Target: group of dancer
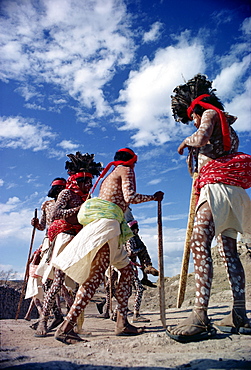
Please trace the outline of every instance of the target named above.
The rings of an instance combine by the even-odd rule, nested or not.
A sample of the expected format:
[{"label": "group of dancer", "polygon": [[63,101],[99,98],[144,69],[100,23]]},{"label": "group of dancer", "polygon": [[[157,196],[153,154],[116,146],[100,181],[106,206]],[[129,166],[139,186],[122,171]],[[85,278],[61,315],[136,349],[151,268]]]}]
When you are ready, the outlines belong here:
[{"label": "group of dancer", "polygon": [[[110,265],[119,270],[120,275],[115,295],[117,302],[117,315],[115,331],[116,335],[133,335],[142,333],[144,328],[138,328],[130,324],[127,319],[128,303],[132,288],[133,268],[128,257],[126,250],[123,245],[134,235],[125,220],[124,213],[129,205],[154,200],[162,200],[163,192],[158,192],[153,195],[143,195],[136,192],[134,168],[138,156],[130,149],[124,148],[117,151],[113,161],[100,173],[100,163],[96,164],[87,153],[83,159],[78,151],[75,156],[71,155],[72,162],[67,162],[66,167],[70,175],[66,182],[66,188],[59,193],[52,214],[52,220],[47,232],[50,244],[49,261],[43,276],[43,281],[51,279],[52,283],[45,295],[37,329],[35,336],[40,337],[46,336],[48,329],[47,325],[52,308],[57,296],[64,285],[78,288],[73,302],[72,295],[68,295],[69,301],[67,301],[69,311],[64,321],[56,332],[55,338],[68,344],[83,340],[76,332],[77,320],[101,283],[103,283],[106,270]],[[90,193],[93,175],[100,175],[101,179],[113,164],[115,169],[103,180],[98,197],[91,198]],[[156,275],[158,273],[151,265],[151,261],[145,261],[146,268],[151,266]]]},{"label": "group of dancer", "polygon": [[[111,290],[117,301],[115,335],[137,335],[144,332],[144,327],[133,326],[128,320],[128,301],[132,291],[133,281],[137,288],[134,311],[133,322],[140,322],[139,309],[143,291],[142,284],[148,280],[145,274],[140,283],[136,271],[136,258],[140,258],[140,266],[144,274],[150,273],[157,276],[159,272],[152,267],[151,259],[138,235],[138,222],[133,219],[125,219],[130,205],[151,201],[162,201],[164,193],[159,191],[152,195],[137,194],[134,168],[137,161],[137,155],[130,148],[122,148],[117,151],[112,162],[102,169],[100,163],[94,163],[94,155],[69,155],[71,162],[66,162],[69,178],[53,180],[52,186],[63,186],[55,197],[53,207],[48,205],[48,214],[42,224],[33,219],[33,225],[43,230],[46,223],[47,233],[42,247],[43,255],[36,274],[43,277],[40,285],[48,283],[42,306],[39,307],[40,316],[35,336],[46,336],[48,319],[51,311],[57,311],[55,300],[62,290],[66,290],[64,294],[69,311],[64,319],[60,313],[55,316],[54,327],[58,327],[55,333],[56,339],[70,345],[83,340],[76,330],[77,322],[99,286],[104,282],[106,271],[110,273],[109,283],[115,280],[111,276],[120,275],[115,287],[107,287],[106,312],[109,318]],[[178,153],[182,156],[186,147],[189,151],[188,162],[190,173],[198,172],[198,177],[195,185],[198,198],[190,247],[194,262],[196,287],[194,308],[190,316],[175,327],[168,327],[166,333],[174,340],[186,342],[210,338],[216,334],[215,326],[209,319],[207,313],[213,274],[211,251],[212,238],[217,237],[220,254],[224,260],[233,296],[233,306],[229,315],[223,319],[218,328],[229,333],[251,334],[251,328],[246,312],[245,279],[244,270],[237,252],[237,233],[251,233],[250,217],[251,211],[251,202],[245,190],[251,186],[251,156],[238,151],[239,139],[232,126],[236,118],[226,113],[222,104],[212,88],[212,82],[204,75],[198,74],[186,83],[175,88],[172,98],[172,109],[175,120],[185,123],[193,121],[197,131],[184,140],[178,147]],[[94,189],[102,178],[98,197],[91,197],[91,189]],[[42,261],[47,264],[43,274],[39,275],[39,269],[44,269]],[[92,183],[94,175],[98,177],[94,187]],[[73,294],[69,294],[65,287],[71,287]],[[103,313],[103,303],[97,307]],[[113,170],[107,174],[113,165]]]}]

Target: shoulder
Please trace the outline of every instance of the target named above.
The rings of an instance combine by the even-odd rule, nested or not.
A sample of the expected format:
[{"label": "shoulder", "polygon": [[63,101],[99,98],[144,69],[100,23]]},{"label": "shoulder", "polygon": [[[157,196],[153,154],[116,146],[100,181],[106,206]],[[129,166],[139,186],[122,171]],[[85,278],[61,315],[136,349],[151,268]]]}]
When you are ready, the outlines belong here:
[{"label": "shoulder", "polygon": [[117,173],[126,174],[134,173],[134,171],[131,167],[127,166],[122,166],[124,165],[120,166],[119,166],[116,168],[117,172]]},{"label": "shoulder", "polygon": [[202,115],[203,118],[209,118],[214,119],[218,117],[219,116],[217,112],[215,110],[211,109],[208,109],[204,111]]},{"label": "shoulder", "polygon": [[72,196],[72,191],[69,189],[63,189],[59,194],[57,200],[56,204],[57,203],[60,202],[61,199],[67,199]]},{"label": "shoulder", "polygon": [[50,207],[55,204],[55,202],[52,198],[52,200],[48,200],[42,203],[41,210],[45,210],[49,207]]}]

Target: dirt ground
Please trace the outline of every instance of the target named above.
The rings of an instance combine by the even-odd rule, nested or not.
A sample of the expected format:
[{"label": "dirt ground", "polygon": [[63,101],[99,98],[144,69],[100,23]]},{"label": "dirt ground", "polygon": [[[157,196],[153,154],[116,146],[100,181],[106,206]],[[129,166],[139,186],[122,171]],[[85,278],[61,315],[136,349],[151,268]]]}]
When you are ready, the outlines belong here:
[{"label": "dirt ground", "polygon": [[[102,288],[98,291],[86,309],[83,327],[86,331],[92,332],[90,336],[82,337],[88,341],[70,345],[66,345],[54,339],[54,331],[44,338],[34,338],[34,331],[28,326],[36,320],[29,322],[22,319],[0,320],[1,332],[1,350],[0,369],[9,369],[38,370],[43,369],[56,370],[60,369],[65,370],[71,369],[82,370],[143,370],[184,369],[198,370],[221,369],[251,369],[251,335],[231,335],[218,332],[214,339],[182,344],[170,339],[166,334],[161,322],[158,307],[158,288],[147,288],[143,297],[141,313],[152,321],[145,324],[146,330],[144,334],[134,337],[115,337],[114,332],[115,324],[111,319],[101,319],[95,305],[105,295]],[[176,309],[176,301],[178,281],[178,276],[173,278],[166,278],[165,286],[166,304],[166,325],[173,325],[187,317],[192,309],[194,290],[194,275],[190,274],[184,303],[180,309]],[[210,303],[209,315],[215,323],[223,318],[225,314],[229,312],[231,305],[231,294],[223,265],[215,265],[214,282]],[[247,310],[249,319],[251,319],[251,263],[250,254],[244,255],[243,262],[246,271],[247,301]],[[130,300],[129,309],[133,308],[133,295]]]}]

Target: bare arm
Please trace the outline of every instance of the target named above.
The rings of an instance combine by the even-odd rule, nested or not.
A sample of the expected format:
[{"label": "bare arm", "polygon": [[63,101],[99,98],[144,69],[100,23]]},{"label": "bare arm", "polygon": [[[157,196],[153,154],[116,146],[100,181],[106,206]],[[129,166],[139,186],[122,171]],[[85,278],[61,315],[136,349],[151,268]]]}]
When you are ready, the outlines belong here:
[{"label": "bare arm", "polygon": [[76,196],[74,196],[70,190],[67,189],[62,191],[61,192],[58,197],[56,202],[53,214],[53,218],[56,219],[66,219],[75,215],[76,215],[79,210],[82,203],[81,201],[75,201],[74,203],[74,198],[76,198]]},{"label": "bare arm", "polygon": [[215,110],[208,110],[203,113],[200,125],[196,132],[192,135],[188,137],[182,142],[178,148],[178,152],[179,154],[183,154],[184,149],[187,147],[201,147],[207,144],[212,134],[214,128],[215,120],[216,115],[217,117],[217,112],[213,111]]},{"label": "bare arm", "polygon": [[134,171],[129,167],[124,167],[124,170],[121,175],[122,185],[122,190],[125,201],[129,204],[136,204],[149,201],[158,200],[162,200],[163,198],[164,193],[160,192],[157,192],[153,195],[145,195],[137,193],[136,190]]}]

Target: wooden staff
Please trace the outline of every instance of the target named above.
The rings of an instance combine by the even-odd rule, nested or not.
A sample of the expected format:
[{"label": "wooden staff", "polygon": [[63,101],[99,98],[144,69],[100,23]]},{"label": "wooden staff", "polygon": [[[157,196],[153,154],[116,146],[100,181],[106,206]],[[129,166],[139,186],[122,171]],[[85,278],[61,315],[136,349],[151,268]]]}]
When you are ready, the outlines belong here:
[{"label": "wooden staff", "polygon": [[111,317],[113,313],[112,310],[112,287],[113,289],[112,284],[112,267],[110,264],[109,269],[109,288],[110,304],[109,310],[111,314]]},{"label": "wooden staff", "polygon": [[198,172],[194,172],[190,199],[190,203],[188,219],[187,226],[184,248],[182,264],[180,276],[178,293],[177,300],[177,308],[180,308],[184,300],[187,280],[188,269],[189,265],[190,253],[190,243],[193,230],[195,214],[196,205],[197,201],[197,196],[195,193],[194,184],[198,176]]},{"label": "wooden staff", "polygon": [[[25,289],[27,284],[29,273],[29,268],[31,253],[33,245],[35,234],[36,228],[34,225],[33,227],[31,239],[30,245],[26,267],[24,279],[21,292],[18,306],[15,319],[17,320],[19,315],[20,310],[22,301],[23,299]],[[34,218],[37,218],[37,209],[35,209],[34,216]]]},{"label": "wooden staff", "polygon": [[163,247],[162,226],[162,218],[161,201],[158,201],[158,259],[159,279],[159,295],[160,315],[160,319],[165,330],[166,328],[165,305],[165,294],[164,277],[164,273],[163,252]]}]

